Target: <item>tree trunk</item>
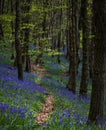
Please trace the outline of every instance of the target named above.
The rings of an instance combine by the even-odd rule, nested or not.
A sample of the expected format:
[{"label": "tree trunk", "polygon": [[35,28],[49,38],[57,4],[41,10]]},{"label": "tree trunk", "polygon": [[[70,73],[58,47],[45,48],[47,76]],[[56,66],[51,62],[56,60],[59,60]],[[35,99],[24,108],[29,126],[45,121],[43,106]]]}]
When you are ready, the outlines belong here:
[{"label": "tree trunk", "polygon": [[[92,16],[91,23],[91,37],[92,35],[91,40],[89,48],[89,75],[92,80],[93,73],[93,69],[94,57],[94,41],[95,43],[94,36],[95,25],[94,21],[94,19],[95,21],[94,16]],[[92,7],[92,12],[94,15],[94,10]]]},{"label": "tree trunk", "polygon": [[94,58],[93,75],[92,89],[91,100],[89,114],[88,118],[88,122],[97,124],[98,125],[103,125],[103,119],[104,99],[104,87],[106,84],[105,85],[106,67],[106,35],[106,5],[106,1],[104,0],[96,0],[98,1],[93,1],[95,13],[94,12],[95,24],[95,28],[96,26],[95,33],[95,47]]},{"label": "tree trunk", "polygon": [[76,4],[75,15],[75,27],[76,25],[75,31],[76,29],[75,33],[75,37],[76,41],[75,39],[76,47],[76,57],[77,67],[76,65],[77,69],[77,75],[78,73],[78,69],[80,61],[79,55],[78,51],[79,53],[80,42],[80,38],[79,25],[79,17],[80,15],[79,14],[80,4],[78,0],[76,0]]},{"label": "tree trunk", "polygon": [[[75,22],[75,15],[76,17],[75,12],[76,2],[73,0],[72,0],[72,25],[71,22],[71,21],[69,21],[71,25],[72,26],[68,25],[70,26],[70,31],[69,29],[70,33],[70,42],[69,40],[70,44],[69,42],[70,46],[69,44],[70,48],[70,72],[68,73],[70,73],[68,85],[67,84],[68,89],[72,91],[74,93],[76,93],[76,82],[77,68],[76,53],[76,41],[75,43],[76,39],[75,40],[76,36],[76,29],[75,25],[76,27]],[[70,9],[71,11],[71,7],[70,5]],[[70,20],[70,18],[68,19]]]},{"label": "tree trunk", "polygon": [[25,51],[26,61],[25,71],[27,72],[31,72],[31,66],[29,52],[28,54],[29,48],[29,34],[30,30],[29,29],[25,29],[25,49],[24,47]]},{"label": "tree trunk", "polygon": [[[27,29],[26,27],[24,31],[25,33],[25,37],[24,35],[25,39],[24,37],[25,45],[24,44],[25,49],[24,47],[25,51],[26,62],[25,71],[27,72],[31,72],[31,69],[30,58],[28,50],[29,52],[29,39],[30,33],[30,29],[28,26]],[[31,7],[31,0],[27,0],[26,3],[27,3],[25,7],[25,12],[26,14],[24,23],[27,24],[29,24],[30,20],[30,16],[29,12]]]},{"label": "tree trunk", "polygon": [[[60,14],[58,14],[59,18],[59,22],[58,20],[59,28],[58,37],[58,41],[57,46],[59,54],[61,50],[61,42],[62,42],[61,38],[62,32],[61,32],[62,18],[62,8],[61,8],[58,13]],[[57,55],[57,60],[60,65],[61,60],[60,62],[60,54]],[[61,2],[60,0],[61,3],[58,4],[61,6],[62,6],[62,0]]]},{"label": "tree trunk", "polygon": [[82,69],[82,73],[80,87],[80,95],[87,96],[88,79],[89,77],[88,78],[89,74],[89,68],[88,70],[89,66],[89,27],[88,14],[87,10],[88,6],[88,0],[82,0],[81,3],[81,20],[82,24],[81,22],[82,28],[82,34],[83,38],[82,39],[83,53]]},{"label": "tree trunk", "polygon": [[[58,39],[57,43],[58,53],[60,53],[61,41],[61,32],[59,30],[58,35]],[[58,54],[57,57],[58,64],[60,64],[60,54]]]},{"label": "tree trunk", "polygon": [[[3,29],[2,20],[0,20],[0,40],[3,40],[4,34]],[[4,9],[3,2],[4,4],[3,0],[0,0],[0,15],[4,14],[3,13],[3,7]]]},{"label": "tree trunk", "polygon": [[69,34],[70,35],[69,27],[70,29],[69,25],[70,25],[71,16],[69,15],[71,15],[70,10],[70,6],[69,8],[70,2],[70,0],[67,0],[67,4],[66,2],[68,8],[67,9],[67,19],[66,32],[66,44],[67,50],[66,59],[69,59],[69,47],[70,49],[69,45],[70,41],[69,43],[70,38]]},{"label": "tree trunk", "polygon": [[23,74],[22,61],[21,49],[20,38],[20,0],[16,0],[16,15],[15,28],[15,42],[16,56],[17,65],[18,71],[18,79],[23,80]]},{"label": "tree trunk", "polygon": [[[11,49],[12,47],[11,52],[12,50],[11,55],[11,59],[14,59],[14,41],[13,39],[12,42]],[[12,33],[12,38],[14,39],[14,23],[15,22],[11,21],[11,25]],[[11,13],[13,14],[14,9],[13,8],[13,0],[11,0]]]}]

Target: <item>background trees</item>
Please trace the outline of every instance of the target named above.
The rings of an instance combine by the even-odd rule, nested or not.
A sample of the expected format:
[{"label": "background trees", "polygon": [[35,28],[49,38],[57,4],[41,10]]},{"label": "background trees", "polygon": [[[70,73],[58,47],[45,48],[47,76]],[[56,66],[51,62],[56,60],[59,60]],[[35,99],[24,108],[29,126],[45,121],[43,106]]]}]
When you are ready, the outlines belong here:
[{"label": "background trees", "polygon": [[97,124],[103,124],[103,120],[104,106],[104,91],[105,81],[106,67],[105,69],[106,64],[105,60],[106,54],[106,31],[105,27],[106,23],[106,11],[105,13],[106,8],[106,4],[105,0],[103,1],[97,0],[99,1],[95,2],[93,1],[94,10],[95,26],[95,47],[94,58],[93,75],[92,89],[91,100],[90,109],[89,114],[88,121],[93,122]]},{"label": "background trees", "polygon": [[[79,93],[79,94],[87,97],[88,91],[88,82],[90,79],[93,80],[92,86],[91,104],[89,116],[88,120],[92,122],[97,121],[97,117],[102,123],[103,113],[103,108],[104,100],[103,102],[104,92],[104,71],[105,67],[104,58],[106,57],[104,47],[105,49],[105,11],[106,5],[105,0],[101,2],[99,0],[92,3],[92,0],[51,0],[53,1],[45,0],[22,0],[24,1],[16,0],[17,1],[9,0],[0,0],[0,43],[1,41],[0,49],[4,48],[11,52],[11,59],[15,61],[18,71],[18,78],[22,80],[23,78],[23,70],[28,71],[26,72],[31,72],[31,64],[33,63],[37,65],[43,65],[43,58],[45,54],[57,59],[56,62],[61,65],[61,57],[67,58],[69,65],[69,70],[68,74],[69,76],[69,80],[67,84],[67,88],[74,93]],[[11,44],[11,48],[6,42],[7,40]],[[80,79],[80,86],[78,83]],[[82,65],[82,69],[78,69],[81,67]],[[15,46],[15,51],[13,50]]]}]

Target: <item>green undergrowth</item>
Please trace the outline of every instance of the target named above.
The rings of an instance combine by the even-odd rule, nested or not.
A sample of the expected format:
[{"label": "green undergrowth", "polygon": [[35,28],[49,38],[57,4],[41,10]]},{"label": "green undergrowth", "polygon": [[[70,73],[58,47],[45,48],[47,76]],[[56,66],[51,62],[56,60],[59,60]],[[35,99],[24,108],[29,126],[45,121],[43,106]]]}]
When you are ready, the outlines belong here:
[{"label": "green undergrowth", "polygon": [[[46,98],[45,97],[44,90],[34,82],[34,76],[25,72],[24,73],[24,81],[19,81],[17,78],[17,73],[16,69],[12,68],[11,66],[13,63],[10,58],[11,54],[12,53],[6,53],[6,51],[2,51],[0,53],[0,130],[31,130],[35,129],[36,119],[37,116],[40,110],[41,112],[42,108],[42,103],[44,103]],[[3,53],[5,52],[5,54]]]},{"label": "green undergrowth", "polygon": [[[24,73],[25,77],[25,83],[15,80],[13,77],[17,77],[17,73],[13,70],[13,71],[8,70],[6,73],[4,68],[4,73],[7,75],[12,76],[13,79],[12,81],[11,78],[4,81],[2,80],[4,79],[0,79],[0,102],[6,104],[8,103],[10,107],[13,107],[20,108],[20,106],[23,108],[27,108],[28,110],[26,113],[26,118],[22,119],[17,115],[19,114],[13,114],[12,117],[10,113],[11,120],[8,121],[7,118],[9,114],[9,110],[6,111],[6,114],[1,116],[0,121],[0,130],[4,129],[5,130],[104,130],[104,128],[100,128],[92,125],[92,126],[87,125],[86,123],[89,110],[89,101],[90,100],[81,98],[77,95],[72,94],[72,93],[67,90],[66,86],[68,82],[68,76],[63,75],[68,71],[68,63],[65,59],[64,61],[64,56],[65,55],[61,56],[61,64],[57,64],[57,58],[56,56],[52,58],[53,57],[46,55],[48,54],[44,54],[43,59],[44,64],[42,65],[48,70],[49,74],[49,75],[42,78],[39,77],[35,75],[35,76],[36,77],[32,78],[31,74]],[[45,94],[39,91],[42,88],[53,96],[54,100],[54,109],[50,117],[47,122],[42,125],[38,125],[36,122],[36,118],[38,114],[42,109],[42,103],[45,102]],[[0,64],[2,63],[6,65],[8,64],[9,65],[13,63],[14,62],[10,60],[10,57],[11,53],[3,55],[3,57],[1,61],[0,59]],[[32,89],[31,91],[31,86],[35,85],[31,82],[35,82],[36,85],[39,84],[39,90],[35,91]],[[2,52],[0,52],[0,57],[2,54]],[[26,84],[27,80],[29,84]],[[3,70],[0,70],[2,72],[3,74]],[[91,87],[89,84],[89,88]],[[42,73],[41,71],[38,72]],[[25,88],[28,87],[28,89]]]},{"label": "green undergrowth", "polygon": [[[50,118],[47,123],[45,127],[39,126],[38,130],[39,129],[54,130],[103,130],[105,129],[100,127],[94,126],[95,125],[90,126],[86,124],[89,110],[89,98],[87,99],[80,98],[78,95],[76,96],[70,93],[68,96],[66,93],[63,92],[66,90],[66,85],[68,82],[68,78],[67,76],[63,76],[63,78],[61,75],[68,71],[67,63],[64,63],[64,60],[62,64],[64,69],[61,68],[61,63],[59,66],[56,62],[56,61],[55,57],[53,61],[53,58],[51,63],[50,60],[51,57],[49,57],[47,61],[45,61],[44,67],[49,71],[50,75],[46,76],[45,78],[41,78],[37,77],[35,79],[36,82],[45,88],[45,90],[52,94],[54,97],[54,110]],[[91,91],[89,91],[89,95],[87,96],[90,96]],[[89,83],[89,88],[91,88],[91,86]],[[57,68],[56,66],[57,64]]]}]

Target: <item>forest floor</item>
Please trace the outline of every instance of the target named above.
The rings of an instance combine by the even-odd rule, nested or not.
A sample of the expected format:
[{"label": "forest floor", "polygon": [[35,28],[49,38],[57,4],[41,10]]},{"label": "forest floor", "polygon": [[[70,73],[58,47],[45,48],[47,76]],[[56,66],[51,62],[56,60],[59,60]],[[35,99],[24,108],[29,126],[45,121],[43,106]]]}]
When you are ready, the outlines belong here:
[{"label": "forest floor", "polygon": [[[19,81],[17,78],[17,71],[16,69],[12,67],[13,63],[14,62],[9,59],[10,55],[5,52],[1,53],[0,51],[0,112],[1,116],[0,121],[0,130],[4,129],[5,130],[105,130],[106,126],[106,120],[105,123],[105,127],[101,129],[101,128],[94,126],[90,126],[86,125],[87,118],[89,110],[90,98],[90,93],[89,93],[87,98],[81,97],[77,94],[76,95],[69,91],[66,87],[66,86],[68,82],[68,64],[67,60],[63,57],[61,57],[61,62],[59,65],[57,62],[57,57],[52,58],[52,57],[45,54],[43,58],[44,64],[41,66],[32,64],[32,73],[28,73],[24,72],[24,81]],[[79,87],[79,76],[77,80],[77,84]],[[91,87],[90,84],[89,87]],[[106,117],[106,112],[105,115]]]},{"label": "forest floor", "polygon": [[31,65],[32,73],[37,75],[41,78],[43,78],[45,76],[49,75],[49,71],[48,73],[47,69],[40,65],[36,65],[33,63],[31,63]]}]

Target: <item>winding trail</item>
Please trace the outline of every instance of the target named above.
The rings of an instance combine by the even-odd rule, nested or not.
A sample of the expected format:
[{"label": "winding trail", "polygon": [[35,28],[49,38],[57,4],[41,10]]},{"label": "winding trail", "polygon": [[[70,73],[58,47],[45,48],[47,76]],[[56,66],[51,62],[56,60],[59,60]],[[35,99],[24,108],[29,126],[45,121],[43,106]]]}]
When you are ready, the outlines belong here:
[{"label": "winding trail", "polygon": [[[46,100],[42,105],[42,109],[38,114],[38,115],[36,119],[36,123],[41,125],[45,123],[46,123],[46,122],[50,117],[54,109],[54,105],[52,104],[54,104],[54,100],[52,94],[51,96],[48,92],[44,94],[46,95]],[[33,71],[31,72],[35,74],[36,74],[41,78],[45,77],[44,76],[49,74],[46,69],[38,65],[36,65],[32,63],[31,66]]]}]

